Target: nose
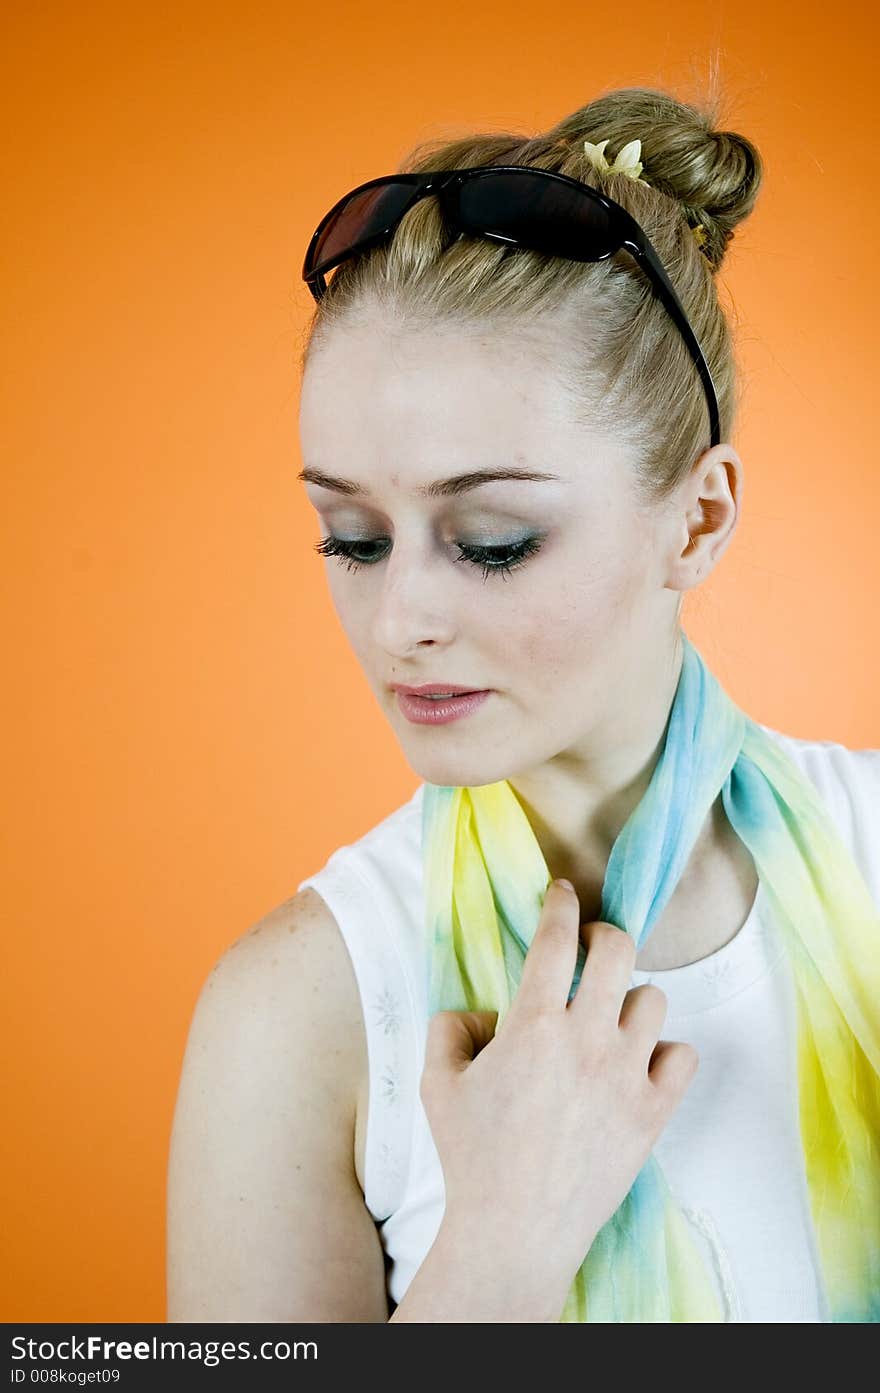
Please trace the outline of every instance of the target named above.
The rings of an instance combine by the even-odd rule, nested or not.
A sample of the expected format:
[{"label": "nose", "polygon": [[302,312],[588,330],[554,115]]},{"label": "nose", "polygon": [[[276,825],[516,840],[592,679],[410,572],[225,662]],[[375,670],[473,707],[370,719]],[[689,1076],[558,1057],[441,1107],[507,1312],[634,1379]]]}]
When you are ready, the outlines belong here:
[{"label": "nose", "polygon": [[428,545],[421,546],[415,541],[407,544],[397,539],[387,560],[372,625],[372,639],[392,657],[406,658],[421,645],[447,645],[453,640],[457,627],[454,614],[454,588],[442,558],[429,554]]}]

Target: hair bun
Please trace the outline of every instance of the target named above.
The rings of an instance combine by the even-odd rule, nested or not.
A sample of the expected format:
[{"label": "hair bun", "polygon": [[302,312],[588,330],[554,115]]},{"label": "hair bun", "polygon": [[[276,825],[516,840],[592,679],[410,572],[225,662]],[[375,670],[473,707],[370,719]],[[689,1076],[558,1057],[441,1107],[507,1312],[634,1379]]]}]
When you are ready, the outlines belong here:
[{"label": "hair bun", "polygon": [[679,125],[650,131],[647,165],[653,186],[679,201],[689,225],[701,224],[705,230],[703,249],[716,271],[720,266],[736,226],[753,211],[762,176],[760,154],[750,140],[735,132],[683,128]]},{"label": "hair bun", "polygon": [[746,136],[734,131],[716,129],[718,100],[714,98],[701,107],[680,100],[661,90],[637,87],[612,90],[567,117],[549,134],[570,145],[607,141],[606,156],[611,162],[630,141],[640,140],[644,180],[679,203],[691,229],[703,228],[696,240],[715,271],[719,268],[735,228],[753,210],[764,170],[758,149]]}]

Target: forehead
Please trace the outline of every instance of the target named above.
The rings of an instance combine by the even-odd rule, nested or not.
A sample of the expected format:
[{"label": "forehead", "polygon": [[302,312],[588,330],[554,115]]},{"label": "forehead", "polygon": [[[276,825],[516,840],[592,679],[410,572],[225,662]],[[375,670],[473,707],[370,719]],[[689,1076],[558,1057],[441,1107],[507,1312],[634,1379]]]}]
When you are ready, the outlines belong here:
[{"label": "forehead", "polygon": [[[375,476],[408,490],[468,469],[517,467],[555,474],[571,483],[611,473],[623,455],[620,447],[575,420],[571,402],[554,369],[554,354],[546,336],[460,333],[445,327],[419,331],[361,324],[331,333],[312,353],[302,380],[299,423],[303,463],[330,474],[366,480]],[[494,488],[546,490],[550,484],[504,483]]]}]

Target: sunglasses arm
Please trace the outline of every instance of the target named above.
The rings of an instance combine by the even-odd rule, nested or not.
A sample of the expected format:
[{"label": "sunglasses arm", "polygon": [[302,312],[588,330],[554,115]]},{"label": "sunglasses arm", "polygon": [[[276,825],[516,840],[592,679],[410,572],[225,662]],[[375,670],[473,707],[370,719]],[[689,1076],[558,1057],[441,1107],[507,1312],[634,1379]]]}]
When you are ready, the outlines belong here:
[{"label": "sunglasses arm", "polygon": [[653,281],[671,317],[676,324],[689,349],[702,381],[706,397],[710,423],[711,446],[720,443],[719,411],[715,386],[708,365],[678,297],[662,263],[648,240],[626,235],[622,245],[636,258]]}]

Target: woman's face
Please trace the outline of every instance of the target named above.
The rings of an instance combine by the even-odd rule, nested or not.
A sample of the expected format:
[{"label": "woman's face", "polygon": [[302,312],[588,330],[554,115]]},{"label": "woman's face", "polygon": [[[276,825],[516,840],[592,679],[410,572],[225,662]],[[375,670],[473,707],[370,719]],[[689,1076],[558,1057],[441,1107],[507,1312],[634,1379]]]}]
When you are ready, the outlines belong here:
[{"label": "woman's face", "polygon": [[[668,516],[637,504],[628,449],[571,421],[567,399],[546,365],[546,345],[536,354],[525,334],[512,340],[364,324],[331,334],[310,359],[301,384],[300,433],[308,497],[319,515],[322,536],[338,539],[354,557],[331,555],[325,561],[333,600],[345,632],[413,770],[430,783],[475,786],[534,771],[551,760],[589,760],[625,737],[654,686],[667,681],[680,594],[666,585],[671,541],[679,535]],[[441,724],[416,723],[403,712],[392,683],[489,689],[490,695],[470,713]],[[478,481],[483,470],[539,473],[546,478]],[[308,479],[312,471],[346,482],[344,492]]]}]

